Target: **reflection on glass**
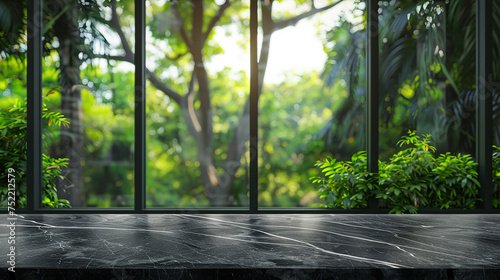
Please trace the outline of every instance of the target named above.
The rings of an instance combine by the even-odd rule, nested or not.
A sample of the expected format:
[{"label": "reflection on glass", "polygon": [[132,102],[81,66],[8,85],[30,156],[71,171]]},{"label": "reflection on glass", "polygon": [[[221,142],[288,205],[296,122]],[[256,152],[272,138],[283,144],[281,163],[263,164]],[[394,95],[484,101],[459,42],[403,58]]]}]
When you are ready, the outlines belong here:
[{"label": "reflection on glass", "polygon": [[475,3],[470,1],[430,2],[422,1],[415,5],[414,1],[385,1],[379,3],[380,37],[381,52],[380,57],[380,159],[386,160],[400,148],[395,145],[397,141],[410,130],[416,130],[418,135],[431,134],[433,142],[438,154],[445,152],[475,154],[475,38]]},{"label": "reflection on glass", "polygon": [[[263,2],[259,43],[260,57],[259,65],[261,84],[259,106],[259,206],[290,207],[313,206],[324,201],[319,199],[317,186],[308,181],[310,177],[318,175],[318,171],[314,166],[317,160],[329,156],[342,160],[349,159],[354,152],[365,150],[364,135],[365,77],[364,48],[365,25],[363,21],[364,4],[357,1],[326,1],[318,2],[315,10],[308,1],[296,8],[295,3],[271,1]],[[304,17],[310,11],[314,11],[310,17]]]},{"label": "reflection on glass", "polygon": [[9,191],[15,191],[15,205],[10,204],[8,206],[25,207],[26,201],[26,124],[26,105],[25,101],[26,95],[26,53],[27,49],[26,40],[26,21],[24,4],[20,1],[13,1],[3,8],[0,17],[0,63],[0,183],[0,207],[7,207],[14,197]]},{"label": "reflection on glass", "polygon": [[[492,10],[493,21],[492,30],[493,28],[492,45],[492,49],[491,47],[493,57],[492,64],[492,78],[490,81],[491,88],[493,92],[493,119],[492,123],[493,135],[493,144],[500,147],[500,1],[492,1],[493,11]],[[500,172],[500,166],[499,168],[497,172]]]},{"label": "reflection on glass", "polygon": [[133,23],[133,3],[124,4],[111,1],[100,4],[95,1],[84,2],[76,1],[44,1],[45,39],[46,51],[44,55],[43,76],[43,101],[51,111],[60,112],[70,123],[59,126],[49,121],[44,124],[55,132],[48,138],[43,152],[55,158],[66,158],[67,166],[60,166],[62,177],[57,182],[57,193],[60,199],[67,199],[72,207],[133,207],[133,77],[132,66],[127,57],[133,56],[129,43],[134,40],[130,27]]},{"label": "reflection on glass", "polygon": [[500,86],[500,28],[500,1],[491,1],[493,9],[492,10],[493,24],[491,25],[493,33],[492,40],[492,50],[493,58],[492,62],[493,70],[493,82],[496,82],[496,88],[498,89]]},{"label": "reflection on glass", "polygon": [[148,207],[235,207],[248,205],[248,168],[249,112],[248,104],[249,88],[249,56],[248,49],[249,1],[158,1],[147,1],[147,65],[148,70],[146,124],[147,150],[147,177],[146,200]]},{"label": "reflection on glass", "polygon": [[492,11],[493,22],[492,26],[493,31],[492,42],[492,54],[493,58],[492,63],[492,78],[489,82],[493,93],[493,103],[492,105],[493,119],[491,123],[493,135],[492,141],[494,146],[493,149],[493,175],[492,173],[493,181],[493,187],[494,191],[493,204],[494,208],[500,208],[500,147],[500,122],[500,1],[492,1],[493,10]]}]

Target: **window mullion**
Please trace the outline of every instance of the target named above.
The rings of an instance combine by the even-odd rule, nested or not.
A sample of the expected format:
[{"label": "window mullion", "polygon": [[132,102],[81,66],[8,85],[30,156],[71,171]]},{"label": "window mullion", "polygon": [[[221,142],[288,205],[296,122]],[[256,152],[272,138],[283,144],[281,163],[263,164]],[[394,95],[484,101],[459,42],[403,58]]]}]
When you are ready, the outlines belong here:
[{"label": "window mullion", "polygon": [[255,213],[258,211],[258,86],[258,71],[257,48],[258,16],[257,17],[258,7],[258,0],[251,0],[250,5],[250,64],[251,68],[250,79],[250,111],[249,109],[250,119],[250,165],[249,172],[250,198],[249,202],[250,206],[250,212]]},{"label": "window mullion", "polygon": [[43,0],[27,1],[27,135],[27,155],[27,169],[26,173],[27,179],[26,189],[27,199],[27,209],[28,213],[32,213],[41,208],[42,184],[42,43],[43,11]]},{"label": "window mullion", "polygon": [[135,0],[135,55],[134,59],[135,67],[135,123],[134,130],[135,136],[134,143],[135,181],[134,204],[135,212],[137,213],[145,210],[145,199],[146,177],[145,168],[146,162],[145,153],[146,155],[145,118],[145,78],[146,80],[145,71],[145,0]]},{"label": "window mullion", "polygon": [[482,203],[484,209],[492,209],[492,195],[493,191],[492,180],[492,103],[492,95],[493,91],[488,82],[492,77],[492,19],[492,1],[488,0],[477,0],[476,5],[476,76],[476,156],[478,164],[478,168],[479,182],[481,183],[480,196]]},{"label": "window mullion", "polygon": [[374,173],[378,172],[379,142],[379,135],[378,126],[379,118],[378,114],[379,100],[379,50],[378,41],[379,37],[378,18],[378,0],[368,0],[367,3],[367,42],[366,46],[367,80],[367,85],[366,92],[367,102],[365,110],[366,122],[366,132],[367,164],[368,171]]}]

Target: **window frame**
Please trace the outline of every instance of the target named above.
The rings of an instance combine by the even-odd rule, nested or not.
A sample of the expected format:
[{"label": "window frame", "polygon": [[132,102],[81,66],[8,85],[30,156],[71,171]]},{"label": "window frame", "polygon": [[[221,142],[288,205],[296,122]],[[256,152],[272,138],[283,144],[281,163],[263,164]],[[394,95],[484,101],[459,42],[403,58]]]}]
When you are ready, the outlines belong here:
[{"label": "window frame", "polygon": [[[258,22],[258,0],[250,0],[250,126],[249,207],[235,208],[146,208],[146,136],[146,105],[145,101],[146,95],[145,49],[146,11],[145,0],[135,0],[135,83],[134,92],[135,104],[134,147],[135,151],[134,166],[135,177],[134,208],[97,208],[55,209],[41,208],[42,153],[42,29],[43,0],[27,0],[27,43],[27,110],[27,208],[19,209],[19,213],[40,214],[58,213],[89,214],[162,214],[185,213],[216,214],[386,214],[390,209],[367,208],[346,210],[340,209],[291,208],[258,207],[258,67],[257,44]],[[482,200],[478,208],[473,210],[453,209],[444,210],[432,209],[419,209],[419,213],[440,214],[474,214],[500,213],[499,209],[492,209],[492,198],[493,187],[492,180],[492,99],[493,88],[491,82],[483,77],[492,77],[492,49],[487,47],[491,44],[492,21],[492,3],[488,0],[476,0],[476,31],[476,155],[481,186],[479,196]],[[368,19],[366,56],[367,62],[367,106],[365,106],[368,168],[370,172],[378,172],[379,120],[378,109],[379,86],[378,7],[378,0],[367,0]]]}]

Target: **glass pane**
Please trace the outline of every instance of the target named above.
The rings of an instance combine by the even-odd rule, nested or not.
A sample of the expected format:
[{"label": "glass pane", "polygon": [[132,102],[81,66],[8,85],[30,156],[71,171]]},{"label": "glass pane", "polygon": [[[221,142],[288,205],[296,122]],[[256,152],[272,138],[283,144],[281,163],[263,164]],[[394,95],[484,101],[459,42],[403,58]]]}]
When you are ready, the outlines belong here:
[{"label": "glass pane", "polygon": [[147,139],[147,180],[146,199],[148,207],[235,207],[248,206],[248,163],[249,117],[248,113],[249,79],[249,1],[151,1],[147,1],[147,66],[149,73],[147,87],[146,135]]},{"label": "glass pane", "polygon": [[[475,114],[476,52],[475,47],[476,33],[475,1],[458,1],[387,1],[379,2],[380,40],[381,51],[380,56],[380,157],[385,176],[380,181],[389,192],[402,186],[394,195],[401,204],[408,206],[404,212],[413,207],[452,208],[467,208],[474,207],[474,200],[469,204],[463,202],[469,199],[463,187],[470,184],[472,192],[477,192],[478,188],[467,178],[460,179],[458,184],[458,176],[475,173],[474,168],[465,167],[465,161],[472,161],[475,156]],[[409,136],[409,130],[415,133],[404,146],[398,143],[402,136]],[[458,156],[454,165],[448,165],[454,156]],[[427,134],[431,135],[429,141],[430,147],[425,143]],[[445,202],[443,197],[450,197],[449,204]],[[417,152],[409,154],[414,147]],[[448,174],[458,173],[448,178]],[[390,183],[397,187],[391,189]],[[391,203],[386,199],[384,204]],[[466,160],[465,155],[471,157]],[[390,166],[397,166],[397,170]],[[440,182],[446,178],[446,182]]]},{"label": "glass pane", "polygon": [[493,17],[493,22],[492,29],[493,27],[492,45],[493,59],[492,63],[493,69],[493,77],[491,82],[493,93],[493,119],[492,123],[493,139],[493,145],[497,147],[493,149],[493,170],[494,192],[494,204],[498,208],[500,208],[500,147],[500,123],[500,1],[492,1],[493,9],[492,13]]},{"label": "glass pane", "polygon": [[[47,50],[44,56],[43,75],[43,101],[49,110],[60,113],[69,123],[57,123],[57,115],[52,115],[53,119],[44,119],[44,124],[53,133],[45,138],[44,153],[55,159],[66,159],[60,162],[53,161],[43,168],[52,168],[53,172],[60,170],[62,178],[56,181],[58,199],[67,199],[72,207],[133,207],[133,120],[134,92],[133,65],[126,60],[134,55],[128,46],[133,42],[133,1],[122,1],[118,4],[114,1],[99,4],[95,1],[45,1],[45,43]],[[44,207],[65,207],[58,203],[54,204],[45,198]],[[122,34],[126,42],[122,42],[117,31]]]},{"label": "glass pane", "polygon": [[365,150],[364,135],[365,80],[365,25],[363,21],[364,4],[357,1],[343,1],[337,5],[335,1],[323,1],[316,3],[318,9],[325,7],[323,12],[318,11],[305,19],[302,15],[313,9],[309,0],[295,8],[295,2],[273,2],[266,5],[263,1],[259,43],[260,59],[259,71],[261,75],[265,75],[259,102],[259,205],[266,207],[309,207],[324,203],[324,199],[319,199],[318,186],[310,181],[310,177],[319,175],[319,170],[313,165],[319,160],[328,156],[340,160],[350,160],[352,155],[361,150]]},{"label": "glass pane", "polygon": [[0,22],[5,23],[0,26],[0,182],[0,207],[7,207],[8,203],[14,198],[12,193],[7,193],[11,191],[15,192],[15,207],[21,208],[25,207],[26,201],[26,95],[26,53],[27,49],[26,34],[26,8],[23,1],[11,1],[0,14]]},{"label": "glass pane", "polygon": [[500,86],[500,30],[500,1],[492,1],[493,11],[492,9],[493,22],[492,28],[493,30],[492,43],[493,61],[492,59],[493,67],[493,80],[496,84],[497,90]]},{"label": "glass pane", "polygon": [[492,87],[493,93],[493,133],[494,137],[493,140],[493,144],[500,147],[500,1],[492,1],[493,9],[493,21],[492,30],[493,28],[492,44],[493,62],[492,60],[493,72],[493,77],[490,81]]},{"label": "glass pane", "polygon": [[416,130],[418,135],[430,134],[439,153],[449,152],[474,154],[475,144],[474,128],[475,124],[475,17],[474,3],[470,1],[455,1],[447,4],[438,0],[434,4],[423,1],[417,5],[410,1],[393,1],[389,2],[381,2],[380,11],[381,69],[381,96],[380,158],[385,161],[398,149],[396,142],[410,130]]}]

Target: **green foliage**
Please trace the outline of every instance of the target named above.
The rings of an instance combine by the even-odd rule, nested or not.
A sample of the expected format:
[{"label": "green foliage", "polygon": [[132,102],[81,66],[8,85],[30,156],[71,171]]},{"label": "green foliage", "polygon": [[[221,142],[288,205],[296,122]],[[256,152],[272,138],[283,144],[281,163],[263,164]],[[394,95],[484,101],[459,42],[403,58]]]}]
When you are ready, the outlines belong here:
[{"label": "green foliage", "polygon": [[493,207],[498,208],[500,204],[500,151],[500,147],[494,145],[493,148],[492,164],[493,176],[493,181],[494,193],[495,195],[493,199]]},{"label": "green foliage", "polygon": [[434,158],[431,151],[435,151],[435,148],[429,144],[430,139],[430,135],[426,135],[421,138],[415,132],[409,131],[408,136],[403,136],[398,143],[399,147],[407,146],[409,147],[391,156],[388,163],[381,161],[379,164],[379,183],[380,189],[376,192],[376,197],[382,199],[382,206],[393,206],[391,213],[404,213],[406,212],[415,213],[419,203],[423,206],[428,205],[428,200],[425,194],[427,190],[427,184],[432,181],[431,169],[434,162]]},{"label": "green foliage", "polygon": [[[43,174],[42,179],[43,191],[42,206],[49,208],[70,208],[70,201],[63,199],[58,199],[57,192],[57,187],[53,180],[57,178],[62,179],[65,178],[61,175],[62,169],[68,165],[67,159],[63,158],[55,159],[48,156],[42,153],[42,164]],[[25,194],[22,195],[25,197]]]},{"label": "green foliage", "polygon": [[0,53],[5,52],[9,52],[15,54],[16,47],[19,47],[19,43],[20,39],[24,35],[26,28],[25,12],[24,11],[26,5],[26,1],[18,1],[0,0]]},{"label": "green foliage", "polygon": [[[473,112],[475,96],[475,75],[476,55],[475,51],[476,25],[475,1],[459,1],[397,0],[399,1],[382,1],[379,7],[380,87],[381,96],[379,102],[380,159],[387,160],[398,150],[392,141],[404,135],[408,128],[433,135],[436,147],[440,150],[474,154],[474,133],[476,125]],[[325,48],[328,53],[323,76],[327,87],[336,88],[341,81],[345,86],[345,91],[349,94],[337,102],[338,106],[333,112],[331,123],[321,131],[326,147],[334,154],[341,151],[351,154],[358,150],[355,145],[346,147],[347,139],[352,136],[351,130],[361,127],[358,131],[360,135],[354,138],[359,147],[364,145],[363,124],[355,116],[362,116],[366,100],[366,71],[365,56],[367,15],[364,1],[354,1],[356,6],[352,11],[353,21],[344,21],[335,26],[327,33],[330,44],[325,44]],[[494,60],[493,80],[498,81],[500,74],[500,40],[500,29],[497,24],[493,24],[492,48]],[[493,120],[491,128],[493,132],[493,143],[500,143],[500,105],[500,94],[493,94]],[[500,2],[493,1],[493,19],[494,23],[500,23]],[[452,46],[445,42],[454,42]]]},{"label": "green foliage", "polygon": [[435,205],[440,204],[440,208],[461,208],[474,209],[476,202],[481,199],[476,198],[479,192],[480,184],[477,179],[478,175],[477,171],[477,163],[474,163],[470,155],[463,155],[459,154],[456,156],[447,153],[439,156],[435,162],[436,167],[431,171],[436,175],[430,183],[430,192],[429,197],[433,200]]},{"label": "green foliage", "polygon": [[330,91],[322,87],[322,82],[318,74],[314,72],[301,75],[292,72],[287,74],[284,81],[279,83],[265,83],[262,95],[259,98],[259,145],[261,149],[259,153],[259,160],[262,164],[259,170],[259,181],[260,187],[259,200],[260,206],[271,207],[275,206],[284,207],[310,206],[321,201],[317,199],[315,189],[306,183],[309,177],[317,176],[318,172],[313,166],[317,159],[330,154],[324,152],[323,141],[319,139],[313,139],[315,134],[328,120],[332,115],[331,106],[334,102]]},{"label": "green foliage", "polygon": [[312,178],[313,183],[320,183],[320,198],[325,198],[326,202],[326,207],[333,208],[341,207],[348,209],[367,206],[367,200],[371,193],[376,187],[376,178],[373,173],[367,172],[367,161],[366,152],[360,151],[353,155],[351,161],[338,161],[335,159],[328,158],[323,161],[318,161],[316,165],[323,172],[325,177],[316,177]]},{"label": "green foliage", "polygon": [[[16,190],[16,207],[26,207],[26,191],[27,167],[26,158],[27,146],[26,141],[27,111],[25,102],[18,102],[18,104],[12,107],[6,108],[0,111],[0,140],[1,144],[0,153],[0,164],[1,162],[0,179],[3,182],[7,182],[8,170],[10,167],[14,170]],[[42,184],[43,188],[42,207],[53,208],[67,208],[71,207],[68,200],[58,199],[56,186],[54,182],[55,178],[64,179],[61,175],[62,168],[67,166],[67,159],[62,158],[56,159],[42,154]],[[45,121],[44,130],[44,138],[52,130],[51,126],[69,125],[68,121],[62,114],[55,112],[51,112],[44,106],[42,117]],[[7,184],[2,184],[0,191],[0,204],[4,207],[7,203]]]},{"label": "green foliage", "polygon": [[[379,199],[379,206],[392,208],[389,213],[417,213],[419,207],[440,208],[457,208],[474,209],[479,198],[477,198],[480,186],[478,180],[477,165],[470,155],[454,155],[450,153],[442,154],[436,158],[433,153],[437,150],[431,144],[431,135],[418,136],[415,131],[409,131],[408,135],[403,137],[398,143],[399,147],[407,146],[407,148],[391,156],[388,162],[379,161],[379,171],[376,175],[366,171],[366,153],[362,151],[354,154],[351,161],[338,161],[330,159],[319,161],[316,165],[324,174],[326,178],[318,177],[311,178],[312,182],[322,184],[319,190],[320,198],[325,198],[326,202],[325,206],[330,208],[341,207],[347,209],[366,206],[368,198],[374,197]],[[494,170],[498,170],[494,177],[497,186],[500,179],[499,167],[500,163],[498,148],[496,147]]]},{"label": "green foliage", "polygon": [[[335,184],[339,191],[329,207],[365,207],[369,196],[375,197],[378,175],[366,173],[366,156],[362,151],[350,160],[350,155],[364,147],[365,67],[366,10],[363,1],[355,1],[356,8],[342,16],[327,35],[325,47],[328,57],[323,75],[327,88],[314,72],[298,74],[288,71],[283,82],[274,85],[267,81],[259,98],[259,205],[284,207],[309,206],[318,200],[314,187],[307,185],[307,178],[320,174],[322,168],[312,168],[317,159],[331,154],[330,164],[344,171],[338,178],[327,176],[319,182],[323,185]],[[45,64],[43,73],[44,93],[61,84],[58,78],[68,78],[68,72],[60,69],[61,60],[57,51],[67,35],[74,47],[72,57],[79,67],[81,83],[87,88],[81,92],[83,142],[81,163],[83,171],[81,186],[84,206],[110,207],[133,205],[134,75],[126,61],[108,60],[107,66],[95,59],[95,54],[108,55],[111,48],[125,54],[118,40],[105,41],[101,34],[115,34],[116,29],[109,25],[111,14],[111,1],[101,1],[87,1],[89,5],[73,2],[64,7],[53,1],[46,1],[44,45]],[[381,5],[380,35],[381,65],[381,91],[389,94],[381,99],[381,156],[388,159],[397,151],[392,140],[403,134],[405,127],[416,127],[416,116],[430,116],[432,122],[420,119],[418,125],[434,124],[436,109],[449,104],[455,116],[467,116],[470,103],[443,99],[444,84],[455,83],[462,93],[474,83],[474,27],[475,12],[467,1],[449,1],[446,13],[451,15],[446,21],[439,19],[443,26],[459,26],[467,32],[436,32],[425,25],[428,17],[437,18],[436,3],[416,14],[416,1],[403,0]],[[186,118],[179,105],[148,81],[146,98],[147,166],[147,205],[163,207],[210,207],[201,178],[196,137],[189,133]],[[219,56],[235,51],[229,41],[248,51],[248,1],[233,1],[223,15],[201,50],[209,79],[213,129],[211,156],[217,174],[222,176],[228,156],[234,148],[231,142],[238,125],[249,120],[243,113],[248,96],[249,81],[236,59],[233,63],[220,63]],[[183,23],[189,37],[193,34],[191,1],[151,1],[148,11],[148,49],[148,69],[167,87],[184,95],[188,90],[193,72],[193,59],[178,27]],[[415,207],[412,189],[404,189],[407,184],[414,184],[417,193],[439,192],[443,200],[451,194],[448,186],[434,190],[432,185],[418,191],[418,185],[427,171],[437,168],[439,157],[433,166],[426,166],[426,159],[431,153],[403,151],[395,160],[407,167],[401,172],[398,165],[384,166],[398,186],[390,185],[384,195],[396,200],[407,199],[400,203],[401,211],[408,212],[407,205]],[[16,60],[8,55],[6,60],[0,60],[0,108],[6,108],[14,97],[24,98],[26,90],[25,60]],[[248,204],[248,144],[237,148],[246,149],[233,183],[234,205],[243,206]],[[292,0],[297,9],[286,8],[290,1],[274,1],[273,16],[275,21],[290,19],[309,9],[311,0]],[[129,42],[133,41],[134,7],[132,0],[119,0],[117,14]],[[59,132],[57,127],[53,134],[44,134],[44,151],[49,155],[60,154]],[[221,8],[214,1],[204,0],[203,31]],[[23,36],[18,36],[19,42],[6,44],[9,55],[17,53],[24,59],[26,50]],[[443,40],[454,42],[452,51],[444,49],[447,58],[442,61],[434,54],[436,45],[444,46]],[[76,28],[74,33],[58,32],[57,16]],[[55,111],[61,108],[60,96],[53,94],[43,100]],[[436,202],[428,198],[425,202],[417,196],[418,207],[432,207]],[[436,138],[447,131],[436,125],[437,129],[429,130]],[[201,104],[198,95],[194,94],[194,108],[197,115]],[[467,131],[462,120],[461,125],[444,123],[449,128],[460,127]],[[52,177],[60,177],[59,169],[49,169]],[[180,21],[175,16],[174,3],[179,7]],[[449,166],[453,161],[449,156],[441,164]],[[338,159],[347,159],[351,167],[339,163]],[[332,188],[324,187],[325,196],[333,193]],[[10,5],[19,6],[16,1],[2,0]],[[321,5],[328,5],[336,0],[327,0]],[[25,26],[20,26],[19,34],[24,34]],[[423,54],[416,55],[417,44]],[[56,166],[55,161],[43,167]],[[443,174],[444,181],[453,179]],[[492,121],[496,129],[500,121]],[[420,165],[412,167],[412,159]],[[44,194],[48,197],[54,193],[49,191]],[[452,117],[444,121],[460,120]]]}]

